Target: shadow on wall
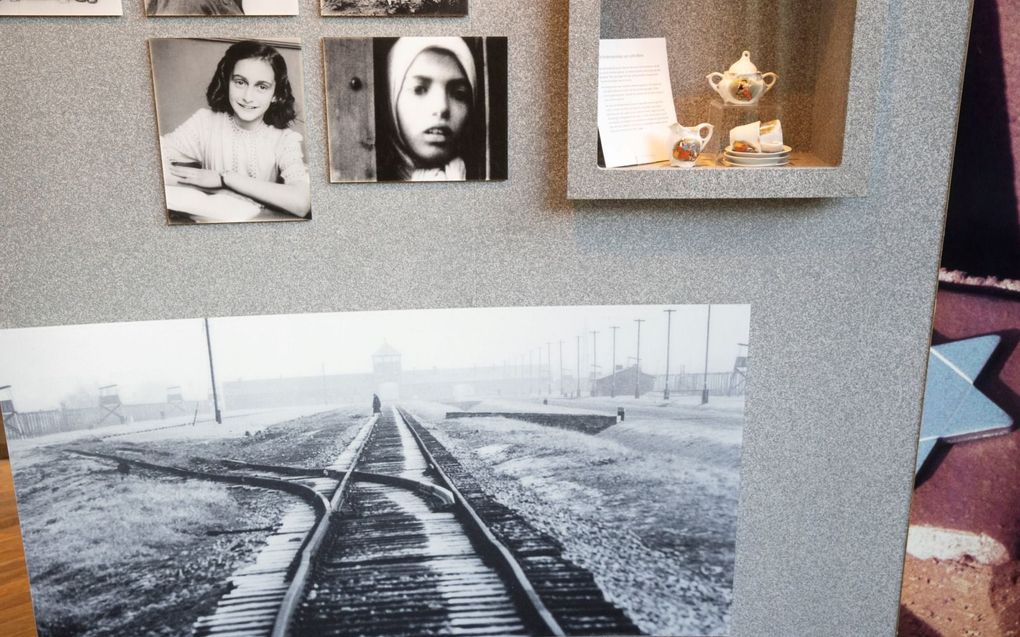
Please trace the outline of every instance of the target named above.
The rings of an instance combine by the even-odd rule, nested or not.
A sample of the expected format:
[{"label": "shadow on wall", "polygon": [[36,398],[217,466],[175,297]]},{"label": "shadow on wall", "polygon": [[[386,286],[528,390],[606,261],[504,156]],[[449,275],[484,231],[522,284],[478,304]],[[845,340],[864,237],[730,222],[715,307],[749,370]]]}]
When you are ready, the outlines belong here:
[{"label": "shadow on wall", "polygon": [[[1020,221],[1018,215],[1017,192],[1020,187],[1016,177],[1014,152],[1020,133],[1020,83],[1007,84],[1006,77],[1016,78],[1020,63],[1016,58],[1020,50],[1020,4],[1009,0],[976,0],[963,88],[955,158],[950,192],[942,262],[943,268],[963,271],[972,276],[992,276],[1015,279],[1020,278]],[[1005,57],[1004,50],[1012,53]]]}]

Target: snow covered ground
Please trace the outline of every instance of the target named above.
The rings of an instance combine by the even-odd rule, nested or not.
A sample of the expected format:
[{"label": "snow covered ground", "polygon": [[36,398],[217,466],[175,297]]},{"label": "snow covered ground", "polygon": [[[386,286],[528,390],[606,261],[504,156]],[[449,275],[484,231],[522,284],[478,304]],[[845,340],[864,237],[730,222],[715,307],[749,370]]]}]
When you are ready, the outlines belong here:
[{"label": "snow covered ground", "polygon": [[246,410],[226,411],[222,413],[223,424],[217,424],[210,414],[200,414],[197,421],[192,426],[192,416],[182,416],[156,420],[139,421],[123,424],[116,424],[95,428],[70,431],[23,439],[8,440],[14,464],[18,463],[16,457],[19,451],[41,446],[64,444],[80,440],[114,437],[135,442],[175,439],[218,438],[228,438],[242,436],[247,432],[253,434],[275,424],[317,413],[345,408],[345,405],[316,405],[258,410]]},{"label": "snow covered ground", "polygon": [[[615,414],[622,405],[627,418],[595,436],[501,417],[444,420],[446,412],[464,410],[464,405],[424,402],[404,402],[475,476],[490,494],[563,543],[568,558],[593,572],[608,598],[625,610],[649,634],[709,635],[729,632],[743,420],[743,398],[712,397],[708,406],[688,395],[664,402],[660,397],[553,399],[480,399],[467,406],[473,411]],[[59,487],[59,476],[76,475],[82,492],[61,506],[74,512],[94,505],[89,494],[108,494],[110,488],[128,487],[111,467],[62,453],[61,447],[85,445],[155,454],[168,465],[186,461],[189,456],[234,458],[258,462],[319,466],[342,449],[368,415],[366,406],[314,406],[226,413],[222,426],[208,419],[191,426],[190,419],[140,422],[15,441],[11,445],[19,499]],[[47,528],[50,512],[44,507],[22,501],[27,529]],[[37,542],[30,550],[38,567],[59,556],[51,544]],[[114,584],[102,594],[120,594]],[[244,519],[240,508],[234,517]]]},{"label": "snow covered ground", "polygon": [[337,456],[369,417],[367,406],[335,408],[320,406],[227,414],[222,426],[210,420],[193,425],[162,421],[144,422],[14,441],[14,478],[37,619],[43,635],[143,635],[166,636],[189,634],[196,618],[211,613],[221,595],[227,591],[229,576],[256,556],[286,510],[307,505],[294,496],[263,489],[231,486],[181,478],[139,468],[121,474],[115,463],[66,452],[70,448],[80,448],[149,460],[161,464],[205,469],[193,457],[233,459],[274,464],[324,466]]},{"label": "snow covered ground", "polygon": [[664,401],[650,397],[555,399],[547,406],[540,400],[481,399],[469,409],[477,411],[615,414],[618,406],[625,408],[626,420],[594,436],[502,417],[445,420],[445,412],[460,409],[443,404],[419,402],[407,405],[496,499],[524,515],[532,524],[562,541],[568,558],[591,570],[609,598],[623,608],[644,631],[657,635],[715,635],[729,632],[743,420],[743,398],[713,398],[707,406],[700,405],[700,396]]}]

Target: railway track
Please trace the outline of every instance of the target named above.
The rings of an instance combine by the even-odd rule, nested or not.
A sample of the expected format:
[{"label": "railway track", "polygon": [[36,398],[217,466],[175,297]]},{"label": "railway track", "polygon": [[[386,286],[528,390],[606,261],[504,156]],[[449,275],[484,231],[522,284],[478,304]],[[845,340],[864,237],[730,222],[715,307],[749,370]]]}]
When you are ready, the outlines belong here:
[{"label": "railway track", "polygon": [[[563,557],[563,547],[554,539],[538,531],[516,513],[494,501],[412,414],[394,408],[366,422],[352,443],[335,462],[324,470],[223,461],[224,481],[259,480],[259,486],[296,492],[313,505],[294,503],[253,563],[237,572],[213,613],[198,620],[192,629],[196,637],[396,636],[467,635],[472,637],[522,635],[621,635],[641,633],[624,613],[606,600],[591,574]],[[151,469],[158,466],[131,460]]]},{"label": "railway track", "polygon": [[295,582],[302,590],[301,603],[282,611],[277,635],[437,635],[441,634],[504,635],[565,634],[526,581],[513,571],[504,549],[471,518],[463,502],[458,502],[453,490],[436,476],[416,437],[396,410],[389,410],[379,418],[358,460],[353,476],[383,476],[416,481],[424,487],[412,491],[399,485],[359,480],[350,483],[347,490],[339,495],[326,539],[316,553],[306,583]]},{"label": "railway track", "polygon": [[564,557],[562,545],[555,539],[537,530],[519,514],[496,501],[485,492],[474,478],[412,414],[402,410],[402,416],[419,441],[429,460],[430,464],[446,483],[451,485],[458,497],[469,505],[480,521],[513,556],[515,566],[529,583],[534,593],[543,603],[565,635],[638,635],[642,633],[623,611],[608,601],[591,573]]}]

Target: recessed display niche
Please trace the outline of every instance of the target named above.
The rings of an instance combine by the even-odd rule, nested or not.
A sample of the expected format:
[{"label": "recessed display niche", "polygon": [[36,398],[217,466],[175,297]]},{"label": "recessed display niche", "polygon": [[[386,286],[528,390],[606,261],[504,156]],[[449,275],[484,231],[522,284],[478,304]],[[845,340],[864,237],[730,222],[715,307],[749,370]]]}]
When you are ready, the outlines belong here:
[{"label": "recessed display niche", "polygon": [[[743,198],[860,196],[866,194],[868,169],[874,144],[875,103],[886,5],[880,0],[571,0],[571,41],[568,193],[571,198]],[[686,128],[711,123],[714,132],[692,167],[673,168],[668,160],[607,168],[598,132],[599,40],[662,38],[666,44],[669,77],[676,120]],[[788,163],[755,158],[736,166],[733,162],[730,132],[735,126],[780,120],[782,140],[777,152],[788,157]],[[766,75],[764,83],[744,93],[751,103],[731,98],[743,87],[740,74],[755,70]]]}]

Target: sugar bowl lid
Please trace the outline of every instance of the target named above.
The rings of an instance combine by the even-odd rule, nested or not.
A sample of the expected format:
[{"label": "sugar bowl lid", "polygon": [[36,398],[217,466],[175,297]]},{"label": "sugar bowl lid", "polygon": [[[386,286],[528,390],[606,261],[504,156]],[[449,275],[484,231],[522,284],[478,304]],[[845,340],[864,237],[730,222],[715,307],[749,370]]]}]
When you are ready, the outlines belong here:
[{"label": "sugar bowl lid", "polygon": [[758,68],[750,61],[750,52],[745,50],[739,59],[729,67],[728,72],[735,75],[753,74],[758,73]]}]

